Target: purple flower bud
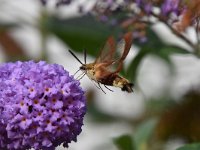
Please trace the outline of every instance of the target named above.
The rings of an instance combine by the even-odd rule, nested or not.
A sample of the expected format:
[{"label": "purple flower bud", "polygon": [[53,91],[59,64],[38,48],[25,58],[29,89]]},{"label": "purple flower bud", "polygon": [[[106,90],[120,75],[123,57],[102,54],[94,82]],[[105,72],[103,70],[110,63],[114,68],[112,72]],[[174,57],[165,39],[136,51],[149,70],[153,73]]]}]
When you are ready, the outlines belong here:
[{"label": "purple flower bud", "polygon": [[144,11],[148,14],[149,14],[153,11],[152,10],[153,7],[151,3],[147,3],[144,7]]},{"label": "purple flower bud", "polygon": [[165,0],[161,6],[161,11],[162,15],[167,16],[168,14],[174,12],[172,13],[178,14],[179,10],[179,0]]},{"label": "purple flower bud", "polygon": [[108,17],[109,16],[103,15],[100,16],[100,21],[105,22],[107,22],[109,20]]},{"label": "purple flower bud", "polygon": [[24,62],[18,62],[12,63],[7,63],[0,65],[0,142],[0,149],[9,150],[21,150],[33,148],[37,150],[40,149],[55,149],[58,145],[62,144],[67,147],[71,141],[76,141],[76,137],[80,134],[83,123],[83,118],[86,112],[86,102],[83,91],[79,85],[80,83],[71,76],[69,74],[62,66],[55,64],[48,64],[43,61],[36,63],[32,61]]},{"label": "purple flower bud", "polygon": [[[72,1],[70,0],[56,0],[56,5],[57,7],[63,5],[67,5],[71,4]],[[48,2],[48,0],[40,0],[40,2],[44,5],[46,5]]]},{"label": "purple flower bud", "polygon": [[136,3],[138,7],[143,9],[145,13],[146,12],[148,15],[152,12],[153,6],[152,2],[145,0],[135,0]]},{"label": "purple flower bud", "polygon": [[40,0],[40,2],[44,5],[46,5],[47,1],[48,0]]},{"label": "purple flower bud", "polygon": [[57,0],[56,6],[58,7],[59,6],[63,5],[67,5],[71,4],[71,0]]},{"label": "purple flower bud", "polygon": [[142,1],[142,0],[135,0],[136,3],[140,8],[143,2]]}]

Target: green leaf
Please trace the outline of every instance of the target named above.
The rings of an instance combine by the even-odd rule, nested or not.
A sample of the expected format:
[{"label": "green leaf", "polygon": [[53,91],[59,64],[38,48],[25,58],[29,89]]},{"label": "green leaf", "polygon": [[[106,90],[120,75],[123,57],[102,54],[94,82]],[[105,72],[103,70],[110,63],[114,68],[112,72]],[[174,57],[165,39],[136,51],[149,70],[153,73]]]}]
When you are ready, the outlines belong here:
[{"label": "green leaf", "polygon": [[114,138],[113,141],[115,145],[116,145],[119,150],[135,150],[134,147],[133,141],[131,136],[129,135],[123,135],[117,138]]},{"label": "green leaf", "polygon": [[173,54],[187,54],[191,53],[187,50],[183,48],[177,46],[171,45],[169,45],[163,42],[151,28],[148,28],[147,31],[147,35],[148,41],[145,43],[141,43],[135,42],[133,43],[140,47],[140,49],[138,53],[134,59],[132,61],[128,68],[127,74],[129,79],[133,82],[136,79],[139,66],[143,59],[148,55],[154,55],[160,58],[166,62],[172,69],[173,66],[170,57]]},{"label": "green leaf", "polygon": [[165,95],[162,97],[157,98],[149,99],[146,103],[147,108],[146,109],[148,113],[147,114],[148,116],[152,116],[152,114],[153,114],[157,115],[162,113],[162,112],[167,110],[168,109],[172,107],[176,104],[175,101],[176,100],[170,99]]},{"label": "green leaf", "polygon": [[134,135],[134,139],[135,143],[134,141],[136,148],[136,150],[146,149],[148,148],[143,148],[147,146],[148,141],[150,138],[154,129],[156,124],[156,120],[154,119],[150,119],[152,120],[149,120],[140,125],[138,129],[136,131]]},{"label": "green leaf", "polygon": [[63,20],[62,19],[52,18],[47,21],[47,25],[48,29],[63,41],[71,48],[76,51],[81,52],[85,49],[86,49],[89,54],[93,55],[97,55],[99,50],[103,45],[109,35],[117,35],[121,30],[122,29],[116,26],[112,26],[112,27],[107,24],[102,23],[96,20],[91,16],[83,16],[79,17],[71,18]]},{"label": "green leaf", "polygon": [[146,52],[145,52],[141,50],[141,52],[140,50],[136,56],[129,65],[127,71],[127,76],[129,80],[133,82],[136,78],[138,69],[140,64],[146,55]]},{"label": "green leaf", "polygon": [[160,49],[160,54],[166,55],[177,54],[190,54],[190,52],[180,47],[172,45],[168,45],[164,46],[164,47]]},{"label": "green leaf", "polygon": [[161,40],[153,30],[149,27],[146,31],[147,42],[143,43],[139,42],[134,43],[143,49],[143,51],[149,52],[153,52],[159,50],[162,46],[163,48],[163,42]]},{"label": "green leaf", "polygon": [[173,54],[190,54],[190,52],[180,47],[179,47],[172,45],[164,45],[157,51],[153,52],[153,54],[161,58],[167,62],[169,64],[171,64],[170,56]]},{"label": "green leaf", "polygon": [[169,45],[169,44],[163,42],[161,38],[150,28],[148,28],[147,32],[147,36],[148,40],[144,45],[144,43],[137,45],[140,46],[142,50],[148,53],[154,54],[162,57],[167,57],[172,54],[177,53],[182,54],[186,54],[190,53],[189,51],[185,49],[178,46],[173,45]]},{"label": "green leaf", "polygon": [[87,97],[87,116],[88,114],[91,120],[92,121],[96,123],[106,123],[115,121],[119,119],[118,117],[115,117],[107,113],[100,110],[96,105],[94,101],[95,100],[95,96],[94,93],[90,93],[94,91],[87,91],[87,92],[90,96]]},{"label": "green leaf", "polygon": [[140,49],[138,53],[135,58],[134,58],[129,66],[127,71],[128,79],[130,79],[133,83],[135,79],[136,81],[138,69],[140,64],[145,57],[150,54],[155,54],[155,52],[160,50],[163,46],[163,42],[160,39],[154,32],[151,28],[148,28],[147,31],[147,35],[148,41],[145,43],[141,43],[135,42],[133,43],[140,47]]},{"label": "green leaf", "polygon": [[91,105],[87,106],[87,113],[90,117],[92,121],[98,123],[96,122],[101,123],[106,123],[115,121],[119,119],[119,118],[114,117],[108,114],[103,112],[100,110],[94,105],[89,104]]},{"label": "green leaf", "polygon": [[0,31],[0,44],[3,49],[1,50],[4,51],[6,59],[6,61],[15,61],[20,59],[22,60],[26,60],[30,58],[26,55],[24,48],[16,41],[16,40],[10,33],[9,35],[9,30],[7,29]]},{"label": "green leaf", "polygon": [[0,32],[11,29],[18,27],[20,26],[15,23],[0,23]]},{"label": "green leaf", "polygon": [[194,144],[190,144],[184,145],[184,146],[177,149],[175,150],[200,150],[200,143],[192,143]]}]

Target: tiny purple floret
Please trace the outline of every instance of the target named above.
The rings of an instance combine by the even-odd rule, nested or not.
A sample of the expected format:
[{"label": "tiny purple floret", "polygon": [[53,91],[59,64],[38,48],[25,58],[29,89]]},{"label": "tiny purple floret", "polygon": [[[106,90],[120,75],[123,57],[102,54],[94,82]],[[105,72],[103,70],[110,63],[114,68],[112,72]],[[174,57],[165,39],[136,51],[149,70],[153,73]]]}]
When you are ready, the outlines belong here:
[{"label": "tiny purple floret", "polygon": [[168,14],[173,13],[177,15],[179,14],[177,13],[181,10],[179,10],[179,6],[180,0],[166,0],[162,3],[161,8],[161,14],[165,16],[170,15]]},{"label": "tiny purple floret", "polygon": [[84,95],[84,91],[80,88],[80,83],[71,76],[69,74],[62,66],[55,64],[48,64],[43,61],[37,63],[33,61],[23,62],[18,61],[14,63],[5,63],[0,66],[0,143],[0,149],[7,150],[23,150],[33,148],[36,150],[43,149],[54,150],[58,145],[63,144],[63,146],[68,147],[68,144],[72,141],[76,141],[77,135],[81,134],[81,128],[83,124],[83,118],[86,112],[86,100]]}]

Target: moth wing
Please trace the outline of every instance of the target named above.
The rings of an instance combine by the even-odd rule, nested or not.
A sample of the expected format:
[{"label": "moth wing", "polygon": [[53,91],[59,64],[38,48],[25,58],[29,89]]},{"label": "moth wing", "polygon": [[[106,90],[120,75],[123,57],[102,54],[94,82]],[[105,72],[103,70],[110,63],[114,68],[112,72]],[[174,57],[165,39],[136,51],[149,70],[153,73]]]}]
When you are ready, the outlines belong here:
[{"label": "moth wing", "polygon": [[115,41],[113,37],[111,35],[107,40],[102,50],[101,50],[99,55],[95,61],[95,64],[103,63],[106,64],[112,64],[113,60],[113,57],[115,53],[116,47]]},{"label": "moth wing", "polygon": [[123,66],[123,62],[128,54],[130,50],[132,43],[133,39],[132,34],[132,32],[130,32],[126,33],[123,37],[123,38],[119,43],[118,41],[117,47],[117,51],[123,52],[120,55],[119,59],[116,59],[113,63],[116,67],[115,71],[113,72],[116,73],[120,72]]},{"label": "moth wing", "polygon": [[[116,47],[115,41],[113,37],[109,37],[104,47],[101,51],[99,57],[95,60],[96,72],[100,72],[98,77],[101,78],[105,78],[106,76],[110,76],[111,74],[120,72],[122,68],[123,64],[123,62],[129,52],[130,48],[132,44],[132,34],[130,31],[123,36],[123,39],[118,42]],[[116,51],[122,51],[121,55],[117,55]]]}]

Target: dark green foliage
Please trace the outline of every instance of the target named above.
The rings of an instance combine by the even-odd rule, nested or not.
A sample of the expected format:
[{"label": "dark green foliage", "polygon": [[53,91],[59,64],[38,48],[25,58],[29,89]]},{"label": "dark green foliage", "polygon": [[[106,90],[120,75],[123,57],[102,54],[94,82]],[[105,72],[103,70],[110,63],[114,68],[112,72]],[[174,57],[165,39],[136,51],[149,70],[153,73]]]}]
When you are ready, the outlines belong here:
[{"label": "dark green foliage", "polygon": [[113,139],[114,144],[118,147],[119,150],[135,150],[133,143],[132,137],[129,135],[123,135],[117,138]]},{"label": "dark green foliage", "polygon": [[139,47],[139,51],[135,57],[132,61],[127,70],[127,74],[129,79],[132,81],[134,81],[135,80],[137,76],[137,72],[140,64],[141,64],[142,60],[144,60],[146,56],[150,55],[154,55],[160,58],[165,61],[170,65],[171,65],[171,63],[170,56],[173,54],[188,54],[190,53],[186,50],[180,47],[171,45],[168,45],[162,41],[154,31],[150,28],[147,31],[147,37],[148,39],[146,43],[143,43],[133,42]]},{"label": "dark green foliage", "polygon": [[192,144],[188,144],[177,149],[178,150],[199,150],[200,148],[200,143],[194,143]]},{"label": "dark green foliage", "polygon": [[72,18],[61,20],[62,19],[51,18],[47,23],[47,27],[48,27],[50,32],[51,32],[57,36],[63,41],[72,49],[79,52],[83,53],[83,49],[87,50],[87,53],[91,55],[95,55],[96,56],[99,52],[99,51],[103,46],[108,36],[113,35],[117,35],[117,33],[119,33],[121,29],[118,27],[110,26],[106,24],[100,22],[94,19],[93,17],[89,16],[83,16],[81,17]]}]

